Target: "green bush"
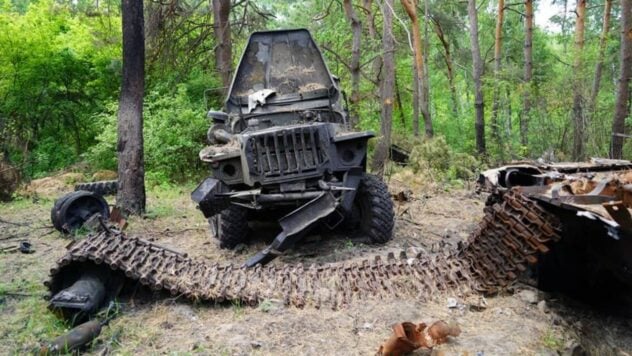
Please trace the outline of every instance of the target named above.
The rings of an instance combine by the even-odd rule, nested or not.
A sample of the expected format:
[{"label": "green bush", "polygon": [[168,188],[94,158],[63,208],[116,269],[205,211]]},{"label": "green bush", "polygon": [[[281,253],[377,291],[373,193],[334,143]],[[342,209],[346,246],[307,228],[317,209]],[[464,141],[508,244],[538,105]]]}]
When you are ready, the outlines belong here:
[{"label": "green bush", "polygon": [[[191,100],[185,85],[179,85],[173,95],[162,93],[157,90],[149,92],[145,99],[144,112],[144,135],[145,169],[147,178],[150,182],[183,181],[199,174],[203,167],[198,158],[198,153],[205,143],[205,135],[209,124],[205,118],[202,104]],[[95,169],[116,169],[117,162],[116,153],[116,112],[117,104],[108,105],[108,111],[98,117],[102,124],[103,130],[97,137],[98,143],[90,148],[87,158]]]},{"label": "green bush", "polygon": [[483,164],[474,157],[468,154],[459,152],[454,152],[447,143],[444,137],[440,136],[424,141],[414,146],[410,155],[410,168],[416,173],[420,172],[426,173],[438,180],[450,181],[455,180],[470,180],[476,177],[476,173],[483,168]]}]

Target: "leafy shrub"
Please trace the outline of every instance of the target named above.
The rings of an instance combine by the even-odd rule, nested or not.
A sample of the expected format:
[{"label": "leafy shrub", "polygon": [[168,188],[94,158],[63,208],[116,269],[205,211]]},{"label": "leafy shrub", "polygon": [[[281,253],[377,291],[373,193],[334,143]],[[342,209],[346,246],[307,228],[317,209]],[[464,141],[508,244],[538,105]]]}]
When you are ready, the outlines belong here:
[{"label": "leafy shrub", "polygon": [[[164,94],[156,90],[149,92],[145,99],[144,114],[144,139],[145,167],[147,178],[150,182],[163,182],[168,180],[181,181],[196,175],[203,168],[198,158],[198,153],[205,143],[205,135],[209,124],[204,117],[203,105],[192,100],[187,93],[186,85],[179,85],[173,95]],[[102,123],[103,130],[97,137],[98,143],[90,148],[87,158],[94,168],[115,170],[117,165],[116,150],[117,131],[116,122],[116,103],[108,106],[108,112],[97,116]]]},{"label": "leafy shrub", "polygon": [[414,146],[410,156],[410,168],[416,173],[420,172],[441,181],[466,180],[470,180],[476,177],[476,173],[484,167],[475,157],[468,154],[459,152],[454,152],[447,143],[444,137],[440,136],[429,140],[426,140]]}]

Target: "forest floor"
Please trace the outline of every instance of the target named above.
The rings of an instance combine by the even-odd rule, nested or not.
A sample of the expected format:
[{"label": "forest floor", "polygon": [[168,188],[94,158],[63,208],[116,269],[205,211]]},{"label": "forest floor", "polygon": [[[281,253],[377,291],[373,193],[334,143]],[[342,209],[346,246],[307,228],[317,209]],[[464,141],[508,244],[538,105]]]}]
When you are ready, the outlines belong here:
[{"label": "forest floor", "polygon": [[[476,300],[474,304],[486,304],[481,308],[471,307],[472,300],[457,299],[458,307],[450,308],[445,294],[428,302],[406,299],[358,302],[338,311],[287,307],[273,300],[263,302],[256,308],[236,304],[216,305],[205,303],[191,303],[186,300],[158,298],[129,300],[122,304],[122,313],[109,324],[87,352],[94,355],[115,354],[184,354],[237,355],[258,354],[363,355],[372,354],[391,335],[391,325],[402,321],[429,322],[439,319],[457,322],[462,330],[461,336],[433,349],[432,355],[504,355],[508,354],[543,355],[574,354],[580,347],[592,354],[632,355],[632,320],[620,317],[604,315],[559,296],[547,294],[518,283],[514,293]],[[46,290],[42,283],[47,279],[49,270],[64,253],[72,238],[53,231],[49,218],[54,198],[72,187],[63,185],[47,194],[34,194],[0,206],[0,250],[27,239],[36,251],[31,254],[0,252],[0,354],[20,354],[36,350],[40,344],[66,331],[69,327],[47,310]],[[473,193],[471,189],[427,189],[414,191],[409,202],[395,202],[397,220],[394,240],[383,246],[371,246],[345,236],[313,237],[273,263],[324,263],[380,255],[403,249],[432,252],[434,245],[462,240],[476,227],[483,214],[485,197]],[[206,222],[188,196],[193,186],[149,189],[146,217],[130,219],[128,231],[204,260],[241,262],[266,245],[265,238],[259,238],[236,251],[220,250],[211,236]],[[408,187],[391,181],[391,189],[394,194]],[[430,354],[430,351],[420,351],[416,354]]]}]

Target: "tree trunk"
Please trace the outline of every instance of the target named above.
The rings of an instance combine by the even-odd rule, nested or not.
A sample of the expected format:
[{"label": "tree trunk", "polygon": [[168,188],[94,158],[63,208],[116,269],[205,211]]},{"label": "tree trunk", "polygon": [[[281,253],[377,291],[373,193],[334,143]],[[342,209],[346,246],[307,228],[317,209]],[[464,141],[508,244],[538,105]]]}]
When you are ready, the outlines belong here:
[{"label": "tree trunk", "polygon": [[224,88],[228,88],[231,83],[232,61],[232,47],[230,22],[231,0],[213,0],[212,3],[213,7],[214,27],[214,32],[217,39],[217,44],[215,50],[215,55],[216,69],[220,74]]},{"label": "tree trunk", "polygon": [[582,86],[583,52],[585,40],[584,36],[585,30],[586,0],[577,0],[577,7],[576,12],[577,16],[575,34],[575,60],[573,66],[573,106],[572,113],[574,125],[573,146],[573,160],[582,160],[584,156],[585,126],[586,126],[583,109],[584,101]]},{"label": "tree trunk", "polygon": [[391,129],[393,109],[394,93],[394,80],[395,76],[394,63],[394,40],[392,30],[392,23],[393,15],[391,11],[393,8],[393,0],[384,0],[384,5],[382,6],[383,20],[383,78],[381,82],[381,102],[382,106],[381,113],[381,124],[380,137],[373,156],[372,169],[377,175],[382,176],[384,173],[385,164],[388,158],[388,153],[391,142]]},{"label": "tree trunk", "polygon": [[612,4],[612,0],[605,0],[603,22],[602,33],[600,38],[598,58],[595,68],[595,72],[589,104],[590,111],[593,116],[596,109],[596,100],[599,92],[605,53],[609,31],[611,11]]},{"label": "tree trunk", "polygon": [[441,43],[444,50],[443,56],[446,65],[446,69],[453,106],[452,110],[455,118],[459,117],[458,116],[458,107],[459,105],[454,75],[452,54],[451,53],[450,46],[445,36],[443,29],[441,26],[440,22],[435,19],[433,19],[435,31],[437,36]]},{"label": "tree trunk", "polygon": [[426,53],[423,57],[424,74],[421,83],[422,97],[423,101],[420,104],[423,109],[424,107],[427,114],[424,117],[425,131],[426,137],[431,138],[434,134],[433,126],[431,118],[430,99],[430,82],[429,75],[428,56],[430,52],[429,47],[429,42],[428,27],[429,15],[428,0],[424,0],[424,34],[423,49],[422,53]]},{"label": "tree trunk", "polygon": [[482,79],[483,65],[480,52],[478,37],[478,24],[476,4],[476,0],[468,0],[468,15],[470,26],[470,32],[471,48],[473,64],[473,76],[475,87],[475,109],[476,113],[475,126],[476,144],[478,155],[486,155],[485,139],[484,116],[484,105],[482,87]]},{"label": "tree trunk", "polygon": [[356,127],[358,123],[358,107],[360,99],[360,92],[359,88],[360,84],[360,53],[362,26],[361,22],[355,11],[351,0],[344,0],[343,3],[345,14],[350,24],[352,31],[352,53],[350,66],[352,82],[350,122],[352,127]]},{"label": "tree trunk", "polygon": [[[417,14],[417,4],[415,0],[401,0],[402,5],[406,11],[411,20],[411,28],[413,36],[414,68],[416,70],[415,75],[420,86],[417,90],[419,97],[419,110],[424,119],[425,129],[425,135],[429,138],[433,136],[433,132],[432,123],[429,110],[428,100],[425,89],[427,86],[426,78],[424,74],[424,66],[423,49],[420,30],[419,22]],[[418,117],[413,120],[417,123],[412,126],[418,127]],[[414,134],[418,137],[418,129]]]},{"label": "tree trunk", "polygon": [[611,150],[611,158],[621,159],[623,151],[623,137],[619,135],[626,134],[625,119],[630,113],[629,101],[630,97],[630,81],[632,81],[632,0],[621,0],[621,25],[622,29],[621,42],[620,65],[620,78],[618,83],[614,117],[612,128],[613,132]]},{"label": "tree trunk", "polygon": [[503,153],[501,136],[500,133],[500,126],[498,122],[498,116],[500,104],[499,105],[500,95],[500,87],[499,83],[500,79],[502,45],[502,29],[504,17],[504,0],[498,0],[498,10],[495,31],[494,62],[494,88],[492,110],[491,127],[492,125],[492,136],[499,146],[501,155]]},{"label": "tree trunk", "polygon": [[123,57],[122,80],[118,116],[118,141],[117,145],[118,157],[118,181],[117,204],[124,212],[135,214],[142,214],[145,210],[144,160],[143,153],[143,107],[144,85],[144,61],[145,57],[143,4],[142,0],[122,0]]},{"label": "tree trunk", "polygon": [[399,116],[401,124],[405,131],[406,129],[406,117],[404,113],[401,97],[400,93],[400,89],[396,73],[394,78],[395,94],[396,106]]},{"label": "tree trunk", "polygon": [[[413,76],[413,96],[412,100],[413,112],[413,133],[415,137],[419,137],[420,125],[419,127],[420,107],[420,101],[421,91],[420,89],[421,83],[418,76],[415,74]],[[416,63],[413,62],[413,73],[417,73],[416,72]]]},{"label": "tree trunk", "polygon": [[[375,20],[375,16],[373,13],[373,0],[364,0],[363,2],[364,8],[367,12],[367,25],[369,36],[371,40],[372,45],[380,42],[376,28]],[[381,55],[377,55],[373,61],[372,66],[372,73],[374,73],[376,77],[376,82],[381,82],[381,77],[382,65],[383,59]]]},{"label": "tree trunk", "polygon": [[525,35],[524,46],[523,50],[524,54],[524,76],[523,109],[520,118],[520,137],[521,145],[526,147],[528,144],[528,126],[530,118],[531,102],[530,93],[531,95],[532,65],[532,43],[534,15],[533,8],[533,0],[525,0],[525,17],[524,21]]}]

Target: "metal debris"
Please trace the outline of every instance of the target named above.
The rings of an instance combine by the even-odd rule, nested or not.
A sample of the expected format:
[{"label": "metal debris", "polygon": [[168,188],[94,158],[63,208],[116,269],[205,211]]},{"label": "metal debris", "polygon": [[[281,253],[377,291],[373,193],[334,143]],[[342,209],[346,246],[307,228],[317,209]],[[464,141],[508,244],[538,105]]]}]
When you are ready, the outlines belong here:
[{"label": "metal debris", "polygon": [[35,251],[32,247],[32,245],[28,240],[23,240],[16,244],[0,247],[0,252],[6,253],[19,252],[26,254],[34,253]]},{"label": "metal debris", "polygon": [[483,172],[479,180],[479,189],[491,192],[487,204],[491,206],[510,190],[518,190],[524,195],[537,202],[539,206],[558,217],[563,227],[560,243],[554,245],[551,252],[541,258],[534,272],[539,289],[565,293],[588,302],[605,303],[612,305],[630,304],[625,298],[632,295],[632,161],[593,159],[588,163],[562,163],[556,164],[522,163],[505,166]]},{"label": "metal debris", "polygon": [[417,325],[410,322],[405,322],[393,325],[393,334],[386,342],[379,347],[377,354],[387,356],[397,356],[407,354],[417,349],[422,348],[430,349],[437,345],[446,343],[449,336],[456,337],[462,332],[457,324],[449,324],[442,320],[431,323],[429,327],[423,322]]},{"label": "metal debris", "polygon": [[67,333],[57,338],[40,349],[39,355],[54,355],[71,353],[87,345],[100,335],[102,328],[105,324],[98,320],[93,320],[84,323],[72,329]]},{"label": "metal debris", "polygon": [[489,208],[478,229],[456,249],[433,255],[420,255],[408,257],[403,250],[397,259],[392,252],[384,259],[379,256],[369,260],[306,266],[300,265],[283,265],[257,266],[249,269],[229,264],[206,263],[136,237],[130,237],[115,229],[98,233],[72,245],[51,271],[51,280],[46,283],[53,296],[72,283],[72,276],[89,266],[118,272],[155,290],[163,290],[192,299],[218,302],[237,301],[247,305],[254,305],[266,299],[281,299],[285,305],[340,308],[354,301],[370,298],[384,299],[408,295],[421,300],[435,297],[447,291],[465,295],[471,293],[494,294],[510,286],[529,263],[536,263],[538,254],[549,251],[548,245],[558,239],[558,226],[555,218],[532,201],[517,193],[511,192],[503,196],[503,201]]},{"label": "metal debris", "polygon": [[84,191],[77,191],[65,195],[55,201],[53,208],[51,210],[51,220],[56,230],[66,233],[70,233],[80,228],[86,224],[94,223],[98,220],[97,215],[106,220],[109,218],[109,206],[102,196],[92,192]]}]

